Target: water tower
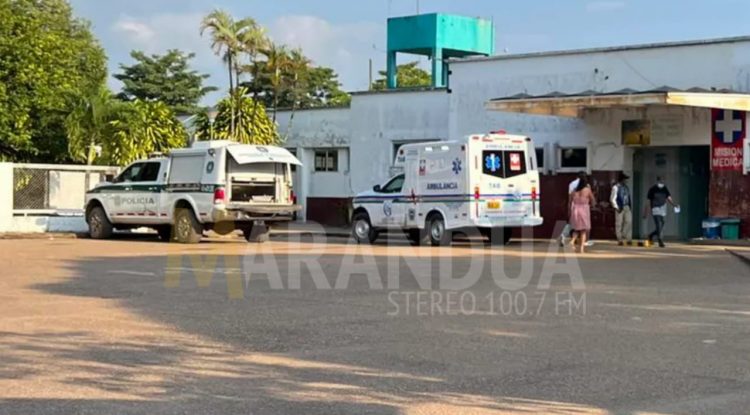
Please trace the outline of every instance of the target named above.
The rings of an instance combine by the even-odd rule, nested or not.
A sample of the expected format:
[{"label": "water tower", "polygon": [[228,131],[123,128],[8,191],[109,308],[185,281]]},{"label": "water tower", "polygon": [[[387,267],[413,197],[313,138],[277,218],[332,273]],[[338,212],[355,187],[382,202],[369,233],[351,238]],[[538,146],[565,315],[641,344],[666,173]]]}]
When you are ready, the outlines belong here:
[{"label": "water tower", "polygon": [[391,89],[397,87],[396,73],[397,69],[397,53],[403,53],[426,56],[430,57],[432,65],[432,87],[438,87],[447,86],[447,65],[445,60],[449,58],[459,58],[469,56],[488,56],[494,53],[494,28],[492,22],[484,19],[438,13],[389,18],[387,26],[387,87]]}]

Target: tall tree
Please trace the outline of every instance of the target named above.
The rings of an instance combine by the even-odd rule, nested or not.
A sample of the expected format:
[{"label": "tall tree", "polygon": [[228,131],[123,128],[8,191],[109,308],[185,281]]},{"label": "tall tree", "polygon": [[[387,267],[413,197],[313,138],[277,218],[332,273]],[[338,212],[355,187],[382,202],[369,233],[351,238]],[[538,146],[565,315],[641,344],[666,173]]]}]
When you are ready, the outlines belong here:
[{"label": "tall tree", "polygon": [[[418,67],[418,61],[408,63],[397,66],[397,88],[403,88],[429,86],[431,83],[431,75],[426,71]],[[386,89],[387,83],[386,81],[387,71],[379,71],[380,78],[373,82],[373,89],[378,90],[382,90]]]},{"label": "tall tree", "polygon": [[[229,78],[229,98],[234,97],[234,85],[238,83],[240,72],[240,64],[238,60],[238,56],[243,47],[242,41],[245,37],[245,33],[249,31],[258,30],[258,25],[253,19],[249,18],[235,20],[231,15],[224,11],[217,9],[208,14],[202,21],[201,26],[201,36],[206,30],[210,31],[212,48],[217,55],[221,56],[227,66]],[[234,132],[235,128],[235,118],[233,112],[230,117],[231,131]],[[235,106],[231,106],[231,111],[234,111]]]},{"label": "tall tree", "polygon": [[153,54],[149,56],[140,51],[132,51],[131,56],[137,63],[129,66],[122,64],[120,66],[122,73],[114,74],[115,78],[123,82],[122,92],[118,94],[119,98],[129,101],[138,100],[151,102],[160,101],[172,108],[177,114],[188,114],[197,112],[200,99],[210,92],[217,90],[216,86],[203,86],[203,81],[210,76],[190,69],[189,62],[195,55],[191,53],[187,54],[173,49],[162,55]]},{"label": "tall tree", "polygon": [[26,161],[68,161],[67,142],[64,121],[74,97],[90,95],[104,85],[106,74],[106,59],[103,49],[91,33],[89,25],[86,21],[73,17],[70,5],[64,0],[0,0],[0,159]]}]

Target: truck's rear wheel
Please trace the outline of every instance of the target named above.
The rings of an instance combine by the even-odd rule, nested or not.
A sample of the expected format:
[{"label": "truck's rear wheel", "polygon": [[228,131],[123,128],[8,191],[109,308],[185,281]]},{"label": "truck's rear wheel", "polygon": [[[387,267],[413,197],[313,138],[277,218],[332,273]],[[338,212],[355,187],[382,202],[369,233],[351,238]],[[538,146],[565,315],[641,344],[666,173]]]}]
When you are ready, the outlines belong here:
[{"label": "truck's rear wheel", "polygon": [[95,206],[88,211],[86,220],[88,224],[89,234],[92,239],[105,239],[111,237],[113,230],[113,226],[107,217],[105,212],[101,206]]},{"label": "truck's rear wheel", "polygon": [[263,243],[268,241],[270,237],[270,228],[266,225],[254,225],[243,229],[243,234],[246,240],[249,242]]},{"label": "truck's rear wheel", "polygon": [[181,243],[192,244],[199,243],[202,236],[202,228],[191,208],[178,208],[175,210],[174,231],[174,237],[177,242]]},{"label": "truck's rear wheel", "polygon": [[367,244],[374,243],[378,236],[378,232],[372,227],[368,213],[361,212],[354,214],[352,221],[352,235],[359,244]]},{"label": "truck's rear wheel", "polygon": [[427,229],[427,234],[430,244],[434,246],[445,246],[450,245],[452,238],[452,232],[446,229],[445,222],[442,215],[435,213],[428,218]]}]

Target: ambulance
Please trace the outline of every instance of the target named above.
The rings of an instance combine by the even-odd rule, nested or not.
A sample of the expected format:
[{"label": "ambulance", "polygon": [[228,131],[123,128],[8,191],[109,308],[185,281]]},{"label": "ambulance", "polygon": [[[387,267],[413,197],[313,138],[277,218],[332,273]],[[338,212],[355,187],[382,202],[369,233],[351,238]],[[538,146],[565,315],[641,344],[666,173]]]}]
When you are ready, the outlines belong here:
[{"label": "ambulance", "polygon": [[471,135],[460,140],[402,145],[398,150],[393,170],[398,173],[383,184],[375,185],[372,190],[358,194],[353,200],[352,233],[357,243],[373,243],[382,232],[403,231],[413,244],[446,245],[451,243],[454,232],[471,229],[477,230],[494,244],[508,244],[512,228],[539,226],[543,221],[540,211],[539,173],[533,141],[528,137],[495,132],[495,133]]}]

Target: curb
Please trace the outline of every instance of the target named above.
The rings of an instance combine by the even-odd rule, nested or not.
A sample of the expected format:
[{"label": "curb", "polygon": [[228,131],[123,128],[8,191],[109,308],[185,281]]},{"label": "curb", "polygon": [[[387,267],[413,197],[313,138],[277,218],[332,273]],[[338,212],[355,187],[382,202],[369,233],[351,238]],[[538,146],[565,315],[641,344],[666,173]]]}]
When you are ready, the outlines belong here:
[{"label": "curb", "polygon": [[726,249],[727,252],[736,257],[745,263],[745,264],[750,266],[750,257],[749,257],[745,255],[729,249]]},{"label": "curb", "polygon": [[88,238],[88,235],[84,233],[64,232],[46,232],[24,233],[7,232],[9,233],[0,233],[0,240],[27,240],[70,239],[79,239]]}]

